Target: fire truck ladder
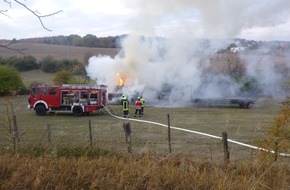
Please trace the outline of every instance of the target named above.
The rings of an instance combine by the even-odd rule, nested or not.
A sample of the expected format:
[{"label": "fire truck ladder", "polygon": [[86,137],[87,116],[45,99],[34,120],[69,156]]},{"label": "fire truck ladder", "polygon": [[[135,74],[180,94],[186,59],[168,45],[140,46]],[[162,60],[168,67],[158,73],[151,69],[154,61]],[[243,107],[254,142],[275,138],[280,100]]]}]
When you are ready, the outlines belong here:
[{"label": "fire truck ladder", "polygon": [[104,85],[100,84],[102,85],[88,84],[63,84],[62,86],[63,88],[67,88],[71,89],[69,88],[83,89],[87,89],[102,88],[107,88],[107,85]]}]

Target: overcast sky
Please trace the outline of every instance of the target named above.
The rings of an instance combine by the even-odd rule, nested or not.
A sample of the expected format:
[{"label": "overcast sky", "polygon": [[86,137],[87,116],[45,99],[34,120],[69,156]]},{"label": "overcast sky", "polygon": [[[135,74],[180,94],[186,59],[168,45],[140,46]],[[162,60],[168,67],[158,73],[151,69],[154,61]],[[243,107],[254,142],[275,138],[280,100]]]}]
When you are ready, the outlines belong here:
[{"label": "overcast sky", "polygon": [[58,14],[48,17],[42,19],[45,26],[53,31],[48,31],[43,28],[36,17],[30,12],[19,5],[12,0],[11,7],[2,0],[1,3],[1,11],[8,10],[4,14],[0,14],[0,39],[15,39],[76,34],[82,36],[88,34],[92,34],[101,37],[112,36],[132,33],[153,36],[173,36],[177,34],[195,38],[227,38],[238,37],[252,40],[285,40],[290,41],[290,0],[178,0],[19,0],[27,5],[31,9],[38,12],[43,15],[52,13],[61,10]]}]

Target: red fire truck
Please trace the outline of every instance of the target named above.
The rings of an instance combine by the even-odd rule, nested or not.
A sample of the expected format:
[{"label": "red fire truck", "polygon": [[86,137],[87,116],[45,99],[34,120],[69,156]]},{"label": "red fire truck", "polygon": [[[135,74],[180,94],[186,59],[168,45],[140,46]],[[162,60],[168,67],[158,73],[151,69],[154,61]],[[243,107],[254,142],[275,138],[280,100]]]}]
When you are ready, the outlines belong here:
[{"label": "red fire truck", "polygon": [[103,85],[98,86],[94,85],[80,85],[67,84],[60,86],[36,85],[32,88],[30,93],[28,102],[29,102],[28,109],[34,109],[37,115],[44,116],[48,112],[65,112],[72,113],[76,116],[80,116],[86,113],[91,113],[103,108],[107,102],[107,86]]}]

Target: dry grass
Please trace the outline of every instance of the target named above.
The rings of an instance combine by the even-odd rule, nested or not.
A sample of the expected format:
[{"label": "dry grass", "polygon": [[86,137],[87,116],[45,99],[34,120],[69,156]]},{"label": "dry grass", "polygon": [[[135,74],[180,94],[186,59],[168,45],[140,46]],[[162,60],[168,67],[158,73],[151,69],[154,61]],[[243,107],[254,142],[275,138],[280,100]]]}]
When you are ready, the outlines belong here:
[{"label": "dry grass", "polygon": [[40,70],[32,70],[28,71],[25,71],[20,73],[21,76],[26,87],[30,87],[28,86],[36,82],[40,84],[46,84],[53,85],[53,79],[55,75],[54,73],[46,73]]},{"label": "dry grass", "polygon": [[116,154],[108,156],[100,156],[93,159],[86,157],[75,158],[61,157],[32,157],[20,155],[2,155],[0,161],[0,189],[65,189],[150,189],[199,189],[203,190],[214,189],[226,189],[230,190],[234,189],[238,190],[243,189],[278,189],[285,190],[290,188],[290,175],[289,170],[281,164],[276,163],[271,166],[263,166],[254,164],[250,162],[243,162],[237,163],[234,167],[225,169],[222,165],[211,162],[196,161],[180,155],[173,155],[161,158],[153,155],[149,156],[125,156]]}]

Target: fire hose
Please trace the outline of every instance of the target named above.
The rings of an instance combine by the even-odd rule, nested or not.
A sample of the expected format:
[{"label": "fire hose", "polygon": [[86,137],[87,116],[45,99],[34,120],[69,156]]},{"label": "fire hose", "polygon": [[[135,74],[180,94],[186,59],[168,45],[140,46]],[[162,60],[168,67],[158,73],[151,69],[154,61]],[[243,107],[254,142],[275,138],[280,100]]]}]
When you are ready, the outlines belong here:
[{"label": "fire hose", "polygon": [[[115,114],[111,113],[109,109],[105,106],[104,107],[109,114],[113,117],[117,118],[117,119],[133,121],[152,124],[168,128],[168,125],[163,124],[161,123],[145,120],[136,119],[132,118],[126,118],[114,115]],[[222,137],[217,136],[201,132],[197,131],[191,130],[186,129],[172,126],[169,127],[172,129],[173,129],[190,133],[198,134],[199,135],[206,136],[211,138],[218,139],[222,140]],[[228,139],[227,138],[228,142],[253,149],[259,150],[275,154],[275,151],[266,149],[264,148],[258,147],[240,142],[234,140]],[[279,153],[280,156],[289,157],[290,157],[290,154],[284,153]]]}]

